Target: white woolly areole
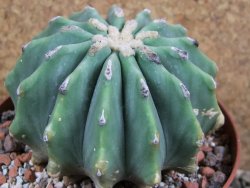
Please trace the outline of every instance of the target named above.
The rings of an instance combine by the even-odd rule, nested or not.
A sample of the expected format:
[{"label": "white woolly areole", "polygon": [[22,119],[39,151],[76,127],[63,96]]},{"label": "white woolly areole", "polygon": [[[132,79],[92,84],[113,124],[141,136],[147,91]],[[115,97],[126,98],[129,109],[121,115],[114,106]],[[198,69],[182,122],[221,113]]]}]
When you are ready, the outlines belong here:
[{"label": "white woolly areole", "polygon": [[107,65],[105,72],[105,76],[107,80],[111,80],[112,76],[112,61],[110,60],[108,60]]},{"label": "white woolly areole", "polygon": [[212,119],[215,115],[219,114],[219,111],[217,111],[213,108],[210,109],[202,111],[202,116],[206,116],[210,119]]},{"label": "white woolly areole", "polygon": [[151,14],[151,10],[146,8],[147,9],[142,10],[145,12],[149,14]]},{"label": "white woolly areole", "polygon": [[98,29],[99,30],[103,31],[107,31],[108,29],[108,27],[97,19],[93,18],[90,18],[88,22]]},{"label": "white woolly areole", "polygon": [[156,19],[152,21],[155,23],[167,23],[167,21],[166,20],[162,18],[163,19]]},{"label": "white woolly areole", "polygon": [[57,16],[53,17],[53,18],[48,21],[51,22],[52,22],[62,17],[63,16]]},{"label": "white woolly areole", "polygon": [[21,92],[20,87],[20,83],[16,91],[17,96],[20,96]]},{"label": "white woolly areole", "polygon": [[52,50],[48,51],[45,55],[45,58],[48,59],[50,58],[59,51],[62,47],[62,45],[61,45],[59,46],[58,46]]},{"label": "white woolly areole", "polygon": [[119,7],[115,7],[114,10],[114,14],[118,17],[124,17],[124,13],[123,9]]},{"label": "white woolly areole", "polygon": [[134,20],[130,20],[125,23],[124,27],[120,33],[116,27],[112,26],[108,26],[107,31],[108,29],[108,34],[107,36],[99,35],[94,35],[92,39],[95,43],[93,45],[103,44],[102,48],[105,45],[109,46],[112,50],[119,51],[126,57],[127,56],[135,55],[135,49],[140,48],[144,46],[142,40],[146,38],[154,38],[158,37],[158,32],[156,31],[147,31],[139,33],[135,38],[132,33],[136,28],[138,23]]},{"label": "white woolly areole", "polygon": [[156,31],[143,31],[139,33],[138,33],[135,38],[138,40],[142,40],[146,38],[157,38],[158,36],[158,32]]},{"label": "white woolly areole", "polygon": [[84,10],[90,9],[94,9],[92,6],[88,5],[86,6],[85,6]]},{"label": "white woolly areole", "polygon": [[99,125],[105,125],[106,123],[106,119],[104,114],[104,110],[103,108],[102,113],[99,119]]},{"label": "white woolly areole", "polygon": [[126,21],[126,22],[123,28],[121,33],[122,35],[125,34],[132,35],[132,33],[136,28],[138,24],[137,24],[136,20],[130,20]]},{"label": "white woolly areole", "polygon": [[61,27],[60,31],[68,31],[79,30],[83,30],[81,28],[75,25],[68,25]]}]

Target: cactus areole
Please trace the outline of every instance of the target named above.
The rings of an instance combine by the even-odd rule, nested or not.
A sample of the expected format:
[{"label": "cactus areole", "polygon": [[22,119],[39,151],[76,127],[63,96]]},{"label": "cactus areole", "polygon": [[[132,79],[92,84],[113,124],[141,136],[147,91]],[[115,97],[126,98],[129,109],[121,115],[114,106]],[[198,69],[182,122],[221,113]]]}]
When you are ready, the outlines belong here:
[{"label": "cactus areole", "polygon": [[217,70],[216,64],[199,50],[197,41],[186,36],[186,29],[179,25],[168,24],[165,20],[151,20],[150,11],[146,9],[138,13],[134,19],[125,21],[123,10],[119,7],[114,5],[109,9],[107,19],[103,19],[95,9],[88,6],[83,11],[75,13],[68,18],[56,17],[49,21],[49,26],[22,48],[23,52],[15,67],[6,79],[5,84],[15,105],[16,115],[10,129],[11,135],[33,148],[33,163],[48,162],[47,171],[52,176],[89,176],[94,182],[96,187],[111,188],[118,182],[124,180],[131,181],[141,186],[153,186],[161,181],[161,170],[172,169],[193,173],[196,169],[196,161],[195,156],[202,141],[203,135],[214,130],[223,125],[224,117],[217,103],[215,92],[216,86],[215,77]]}]

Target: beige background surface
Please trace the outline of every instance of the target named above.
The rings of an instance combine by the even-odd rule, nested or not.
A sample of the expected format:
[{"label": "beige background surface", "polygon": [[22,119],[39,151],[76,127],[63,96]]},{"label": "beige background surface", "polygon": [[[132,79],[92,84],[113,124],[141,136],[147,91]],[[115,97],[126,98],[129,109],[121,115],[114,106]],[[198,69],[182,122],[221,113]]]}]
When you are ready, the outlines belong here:
[{"label": "beige background surface", "polygon": [[147,8],[151,9],[154,18],[165,18],[171,23],[182,23],[189,31],[189,35],[200,42],[200,48],[211,58],[217,62],[219,69],[219,73],[217,78],[218,86],[218,97],[223,101],[234,116],[238,124],[242,145],[242,153],[241,168],[250,170],[250,115],[249,111],[250,101],[250,25],[250,0],[185,0],[181,1],[171,0],[166,1],[162,0],[141,1],[137,0],[109,0],[105,1],[89,0],[70,0],[66,1],[58,0],[0,0],[0,101],[8,96],[3,84],[4,78],[14,65],[21,52],[21,46],[27,42],[44,27],[45,27],[49,19],[57,15],[68,15],[73,11],[79,11],[87,4],[94,6],[104,15],[111,4],[115,3],[122,6],[125,10],[126,17],[131,17],[138,11]]}]

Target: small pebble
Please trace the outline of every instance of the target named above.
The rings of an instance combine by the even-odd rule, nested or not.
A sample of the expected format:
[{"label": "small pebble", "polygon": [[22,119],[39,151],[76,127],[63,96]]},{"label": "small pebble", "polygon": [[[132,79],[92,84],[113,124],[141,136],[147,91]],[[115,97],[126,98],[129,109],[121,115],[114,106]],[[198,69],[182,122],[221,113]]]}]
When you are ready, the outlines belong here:
[{"label": "small pebble", "polygon": [[25,153],[32,151],[31,150],[31,148],[27,145],[25,145],[24,149]]},{"label": "small pebble", "polygon": [[8,173],[8,167],[4,165],[1,167],[5,167],[6,168],[2,168],[2,173],[5,177]]},{"label": "small pebble", "polygon": [[207,188],[208,184],[208,181],[206,177],[204,175],[202,178],[201,184],[201,188]]},{"label": "small pebble", "polygon": [[1,121],[5,123],[6,122],[11,122],[9,124],[12,122],[8,120],[12,120],[14,118],[15,112],[11,110],[9,110],[2,113]]},{"label": "small pebble", "polygon": [[19,167],[18,170],[18,175],[21,176],[24,174],[24,168]]},{"label": "small pebble", "polygon": [[203,167],[201,170],[201,174],[207,177],[209,177],[214,176],[212,175],[216,172],[215,171],[213,168],[209,167]]},{"label": "small pebble", "polygon": [[32,153],[30,152],[26,153],[24,153],[18,156],[19,160],[23,163],[26,163],[30,161],[32,156]]},{"label": "small pebble", "polygon": [[31,166],[33,166],[34,165],[31,159],[28,164]]},{"label": "small pebble", "polygon": [[19,159],[17,158],[14,159],[14,165],[17,167],[23,166],[22,165]]},{"label": "small pebble", "polygon": [[40,182],[40,181],[42,177],[42,172],[35,172],[36,179],[36,183]]},{"label": "small pebble", "polygon": [[197,162],[199,163],[204,160],[205,156],[204,152],[200,150],[197,154]]},{"label": "small pebble", "polygon": [[9,170],[9,177],[13,177],[13,178],[17,176],[18,174],[18,168],[16,166],[12,166]]},{"label": "small pebble", "polygon": [[34,171],[33,171],[29,169],[25,169],[24,174],[24,180],[28,181],[26,182],[31,182],[35,181],[36,178],[35,175]]},{"label": "small pebble", "polygon": [[58,183],[59,182],[59,178],[57,177],[55,178],[52,179],[52,180],[54,184]]},{"label": "small pebble", "polygon": [[204,160],[204,163],[208,166],[215,166],[217,161],[217,159],[216,154],[215,156],[212,152],[208,152]]},{"label": "small pebble", "polygon": [[16,185],[22,185],[23,181],[22,177],[21,176],[17,176],[16,179]]},{"label": "small pebble", "polygon": [[65,185],[61,182],[56,182],[58,183],[54,184],[54,187],[57,188],[63,188],[64,186]]},{"label": "small pebble", "polygon": [[201,151],[208,152],[212,152],[213,148],[212,150],[212,147],[203,145],[203,146],[200,147]]},{"label": "small pebble", "polygon": [[44,168],[44,167],[37,165],[35,165],[34,168],[36,172],[42,172]]},{"label": "small pebble", "polygon": [[46,187],[48,183],[48,179],[44,177],[43,177],[38,184],[40,188],[41,187],[42,188],[42,187]]},{"label": "small pebble", "polygon": [[29,188],[29,183],[25,183],[24,185],[23,183],[23,188]]},{"label": "small pebble", "polygon": [[222,184],[222,182],[223,184],[226,179],[226,175],[222,172],[220,171],[216,171],[213,175],[211,179],[211,181]]},{"label": "small pebble", "polygon": [[17,145],[14,140],[10,135],[7,135],[4,140],[4,148],[6,152],[11,152],[16,150]]},{"label": "small pebble", "polygon": [[160,182],[159,186],[160,188],[164,188],[165,184],[164,182]]},{"label": "small pebble", "polygon": [[31,164],[30,166],[29,163],[25,162],[23,165],[23,168],[27,169],[31,168]]},{"label": "small pebble", "polygon": [[6,183],[7,180],[5,175],[4,174],[0,174],[0,185],[4,185],[2,184]]},{"label": "small pebble", "polygon": [[1,130],[0,131],[0,141],[3,141],[5,138],[5,132]]},{"label": "small pebble", "polygon": [[9,164],[10,166],[11,160],[8,154],[0,154],[0,164],[3,164],[8,166]]},{"label": "small pebble", "polygon": [[54,188],[53,184],[52,183],[48,183],[46,187],[47,188]]},{"label": "small pebble", "polygon": [[214,148],[214,152],[217,156],[217,154],[221,154],[224,155],[226,151],[225,147],[223,146],[217,146]]},{"label": "small pebble", "polygon": [[5,184],[1,185],[1,188],[9,188],[9,184],[7,183],[3,183]]},{"label": "small pebble", "polygon": [[168,177],[168,182],[173,182],[173,178],[172,177]]},{"label": "small pebble", "polygon": [[11,152],[10,155],[11,160],[14,160],[17,156],[16,152]]},{"label": "small pebble", "polygon": [[66,176],[63,176],[63,182],[65,186],[68,186],[70,183],[70,178]]},{"label": "small pebble", "polygon": [[192,182],[187,181],[183,182],[183,187],[186,188],[199,188],[199,184],[196,182]]},{"label": "small pebble", "polygon": [[[12,121],[8,121],[10,120],[3,122],[0,126],[0,128],[8,128],[10,125]],[[3,121],[3,118],[2,119]]]},{"label": "small pebble", "polygon": [[210,145],[211,147],[215,147],[217,145],[213,142],[211,142]]}]

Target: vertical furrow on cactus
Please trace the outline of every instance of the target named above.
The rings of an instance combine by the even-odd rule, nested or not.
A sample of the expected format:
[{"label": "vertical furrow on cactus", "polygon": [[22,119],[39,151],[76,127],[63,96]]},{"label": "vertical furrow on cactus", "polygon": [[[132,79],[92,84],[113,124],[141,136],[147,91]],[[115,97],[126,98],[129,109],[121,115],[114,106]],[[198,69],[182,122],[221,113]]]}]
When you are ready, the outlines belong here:
[{"label": "vertical furrow on cactus", "polygon": [[190,92],[190,99],[194,110],[196,111],[197,117],[201,125],[203,132],[206,133],[209,131],[219,127],[223,125],[224,119],[221,111],[218,105],[216,98],[215,92],[216,84],[212,76],[211,76],[200,69],[188,60],[188,56],[186,52],[179,49],[175,47],[149,47],[158,54],[160,58],[162,63],[167,70],[173,74],[183,82],[183,91]]},{"label": "vertical furrow on cactus", "polygon": [[111,6],[108,12],[107,22],[111,25],[117,27],[119,31],[120,30],[123,26],[125,22],[125,19],[123,9],[116,5],[112,5],[114,6]]},{"label": "vertical furrow on cactus", "polygon": [[90,6],[86,6],[82,11],[73,13],[73,14],[69,16],[69,19],[79,22],[86,22],[91,18],[97,19],[98,20],[103,23],[103,24],[108,25],[107,23],[98,12],[96,9]]},{"label": "vertical furrow on cactus", "polygon": [[[159,116],[161,121],[162,128],[163,128],[166,146],[166,156],[164,164],[164,169],[179,169],[184,170],[189,172],[193,172],[196,170],[195,155],[198,151],[199,147],[197,143],[201,140],[203,134],[200,125],[195,116],[192,109],[192,106],[189,99],[185,96],[183,94],[181,87],[180,88],[181,81],[167,71],[162,64],[153,62],[150,55],[145,51],[140,51],[140,49],[137,53],[137,61],[146,79],[150,89]],[[154,74],[156,71],[157,75]]]},{"label": "vertical furrow on cactus", "polygon": [[136,28],[133,32],[133,34],[137,33],[138,31],[146,25],[150,23],[152,20],[151,15],[151,11],[148,9],[144,9],[144,10],[140,12],[136,15],[135,19],[137,23],[137,27]]},{"label": "vertical furrow on cactus", "polygon": [[165,21],[165,20],[159,19],[161,20],[155,20],[148,24],[136,33],[138,33],[148,31],[156,31],[158,32],[160,36],[164,37],[168,37],[172,38],[177,37],[181,37],[186,36],[186,32],[187,32],[185,28],[178,24],[170,24]]},{"label": "vertical furrow on cactus", "polygon": [[147,38],[143,41],[145,45],[154,46],[174,46],[178,48],[187,52],[188,54],[189,60],[197,66],[202,70],[214,77],[215,77],[218,69],[215,63],[210,59],[203,53],[199,50],[198,46],[198,42],[194,39],[188,37],[172,38],[159,37],[153,39]]},{"label": "vertical furrow on cactus", "polygon": [[57,51],[51,51],[46,54],[46,59],[44,63],[30,76],[23,81],[21,83],[18,89],[18,98],[16,110],[16,115],[14,120],[10,128],[10,132],[18,139],[29,145],[33,150],[33,158],[35,162],[44,162],[47,157],[47,152],[42,153],[40,149],[41,147],[45,148],[45,145],[43,141],[43,133],[48,120],[50,114],[54,105],[59,85],[61,84],[68,74],[70,74],[77,65],[83,58],[86,52],[89,47],[91,42],[83,42],[85,43],[74,44],[57,47]]},{"label": "vertical furrow on cactus", "polygon": [[124,131],[122,109],[122,85],[120,63],[116,53],[111,54],[105,62],[98,80],[96,86],[91,102],[87,119],[83,145],[84,161],[84,168],[94,182],[96,187],[101,188],[112,188],[114,184],[124,178],[125,172],[125,156],[124,139]]},{"label": "vertical furrow on cactus", "polygon": [[106,35],[107,31],[106,25],[100,22],[96,19],[91,19],[87,22],[79,22],[75,21],[74,21],[60,16],[56,17],[50,21],[48,27],[35,37],[33,38],[36,39],[44,37],[49,36],[61,30],[76,30],[79,28],[80,28],[92,34],[101,34]]},{"label": "vertical furrow on cactus", "polygon": [[[111,50],[106,47],[97,52],[94,56],[86,55],[79,65],[76,68],[64,81],[59,88],[57,98],[54,109],[47,127],[45,128],[44,137],[47,141],[48,149],[49,161],[47,169],[49,174],[53,176],[60,174],[75,175],[83,173],[83,159],[84,155],[82,149],[82,144],[84,136],[84,130],[91,99],[92,97],[96,82],[104,61],[111,52]],[[64,144],[61,148],[62,142],[64,139]]]},{"label": "vertical furrow on cactus", "polygon": [[134,57],[133,56],[125,57],[120,53],[120,58],[122,66],[123,85],[124,97],[124,106],[125,112],[124,116],[125,124],[126,158],[126,165],[128,177],[129,178],[145,185],[153,186],[155,184],[161,182],[161,171],[165,157],[165,148],[164,137],[162,127],[147,84],[140,70]]},{"label": "vertical furrow on cactus", "polygon": [[17,89],[19,85],[22,81],[33,73],[40,65],[45,59],[45,54],[49,51],[54,49],[58,46],[62,45],[78,43],[86,41],[90,39],[92,35],[88,33],[83,30],[78,30],[74,31],[62,31],[48,37],[40,38],[42,39],[33,40],[29,43],[23,47],[23,53],[15,67],[10,73],[7,77],[5,81],[5,85],[10,94],[15,107],[17,102]]}]

